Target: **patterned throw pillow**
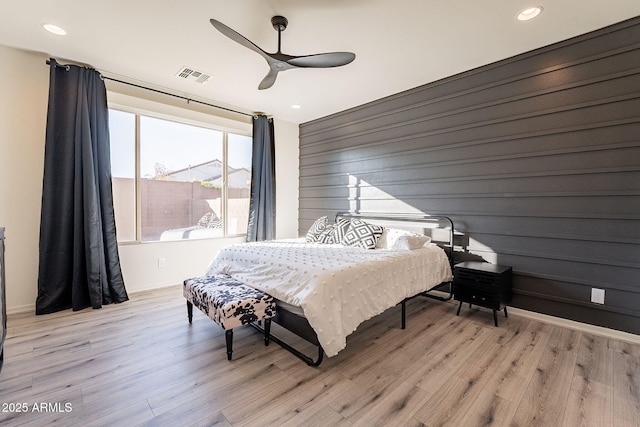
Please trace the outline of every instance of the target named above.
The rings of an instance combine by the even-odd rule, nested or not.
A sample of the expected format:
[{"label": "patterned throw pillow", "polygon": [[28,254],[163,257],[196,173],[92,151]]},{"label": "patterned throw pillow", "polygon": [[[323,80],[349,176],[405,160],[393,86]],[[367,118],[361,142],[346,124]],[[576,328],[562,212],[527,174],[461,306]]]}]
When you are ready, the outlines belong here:
[{"label": "patterned throw pillow", "polygon": [[342,242],[347,231],[350,225],[349,219],[339,218],[335,224],[328,225],[326,229],[322,232],[318,238],[318,242],[326,244],[337,244]]},{"label": "patterned throw pillow", "polygon": [[306,235],[306,242],[314,242],[318,241],[318,238],[323,231],[327,228],[328,224],[328,220],[327,216],[323,216],[316,220],[314,223],[309,229]]},{"label": "patterned throw pillow", "polygon": [[214,212],[208,212],[201,217],[197,223],[197,227],[210,228],[222,228],[222,222]]},{"label": "patterned throw pillow", "polygon": [[361,220],[356,219],[352,219],[348,230],[345,234],[342,243],[345,245],[359,247],[365,249],[375,249],[378,240],[383,232],[383,227],[378,225],[367,223]]}]

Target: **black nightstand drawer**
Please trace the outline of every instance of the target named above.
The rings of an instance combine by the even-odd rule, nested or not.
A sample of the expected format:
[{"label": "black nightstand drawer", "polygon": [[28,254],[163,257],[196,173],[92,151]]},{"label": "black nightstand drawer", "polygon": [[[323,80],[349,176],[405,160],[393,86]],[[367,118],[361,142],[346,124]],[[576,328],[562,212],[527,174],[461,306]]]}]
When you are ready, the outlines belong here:
[{"label": "black nightstand drawer", "polygon": [[457,285],[454,289],[455,299],[459,301],[467,302],[486,307],[498,310],[501,309],[501,305],[500,294],[496,292],[486,291],[479,289],[471,289],[463,285]]},{"label": "black nightstand drawer", "polygon": [[483,272],[478,270],[472,270],[465,268],[455,266],[456,276],[456,282],[463,283],[479,287],[494,289],[500,285],[496,281],[496,274]]}]

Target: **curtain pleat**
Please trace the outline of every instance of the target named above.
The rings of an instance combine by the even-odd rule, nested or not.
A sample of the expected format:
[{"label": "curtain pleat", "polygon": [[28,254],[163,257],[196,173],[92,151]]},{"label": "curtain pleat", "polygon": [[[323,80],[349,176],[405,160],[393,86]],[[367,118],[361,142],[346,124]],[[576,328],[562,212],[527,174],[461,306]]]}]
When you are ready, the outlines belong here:
[{"label": "curtain pleat", "polygon": [[252,174],[250,196],[250,205],[247,236],[246,241],[255,241],[270,240],[275,238],[276,228],[276,193],[275,170],[275,148],[273,120],[263,115],[253,117]]},{"label": "curtain pleat", "polygon": [[70,308],[78,310],[88,307],[99,308],[104,304],[117,303],[128,300],[121,271],[117,245],[111,175],[108,116],[105,85],[98,72],[92,69],[70,65],[61,66],[51,59],[49,100],[47,120],[40,234],[38,293],[36,304],[36,314],[44,314]]}]

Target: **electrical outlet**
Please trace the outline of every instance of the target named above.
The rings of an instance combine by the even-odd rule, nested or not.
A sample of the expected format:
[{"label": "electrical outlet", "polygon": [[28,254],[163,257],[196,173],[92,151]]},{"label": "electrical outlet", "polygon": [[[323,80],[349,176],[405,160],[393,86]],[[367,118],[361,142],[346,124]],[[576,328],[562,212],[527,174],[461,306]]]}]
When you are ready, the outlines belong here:
[{"label": "electrical outlet", "polygon": [[605,300],[605,290],[603,289],[596,288],[592,288],[591,295],[591,302],[599,304],[604,304]]},{"label": "electrical outlet", "polygon": [[162,268],[166,267],[166,259],[164,258],[158,258],[158,268]]}]

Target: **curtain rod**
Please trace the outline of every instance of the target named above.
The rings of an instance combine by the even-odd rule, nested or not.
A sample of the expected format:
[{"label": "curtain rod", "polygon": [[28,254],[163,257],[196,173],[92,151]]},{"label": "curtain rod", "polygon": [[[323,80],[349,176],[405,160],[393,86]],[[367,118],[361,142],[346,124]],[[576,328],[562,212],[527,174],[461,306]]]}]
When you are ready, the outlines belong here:
[{"label": "curtain rod", "polygon": [[[187,97],[156,89],[147,87],[133,83],[105,76],[100,73],[101,78],[104,80],[109,80],[120,83],[169,96],[170,96],[185,100],[187,101],[187,103],[193,102],[207,106],[232,112],[250,117],[254,117],[255,115],[239,111],[229,108],[193,99]],[[64,65],[57,63],[55,59],[51,59],[46,61],[46,65],[50,65],[52,61],[56,66],[65,68],[69,71],[69,65]]]}]

